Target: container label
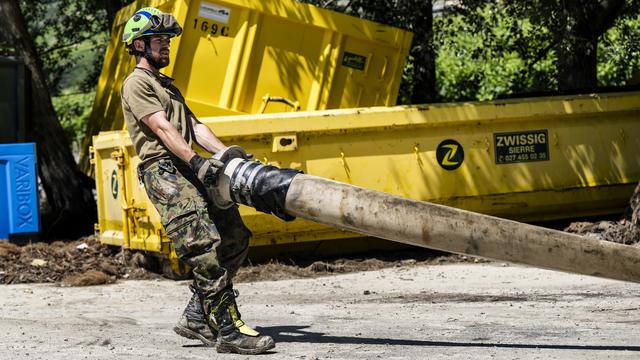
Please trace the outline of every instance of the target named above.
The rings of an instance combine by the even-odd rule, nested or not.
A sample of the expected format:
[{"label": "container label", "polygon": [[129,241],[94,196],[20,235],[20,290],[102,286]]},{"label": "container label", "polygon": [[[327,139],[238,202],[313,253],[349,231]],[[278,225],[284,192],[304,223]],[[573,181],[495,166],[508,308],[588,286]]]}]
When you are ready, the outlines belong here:
[{"label": "container label", "polygon": [[231,13],[230,9],[222,6],[210,3],[205,2],[201,2],[199,9],[199,16],[205,18],[210,19],[223,24],[228,24],[229,18]]},{"label": "container label", "polygon": [[18,229],[30,228],[33,224],[33,212],[32,208],[33,202],[34,185],[31,178],[29,157],[25,157],[16,162],[15,171],[16,176],[15,179],[15,197],[17,200],[17,207]]},{"label": "container label", "polygon": [[456,140],[448,139],[441,142],[438,146],[436,150],[436,157],[438,162],[440,166],[446,170],[454,170],[460,167],[464,160],[464,151],[462,146]]},{"label": "container label", "polygon": [[343,56],[342,65],[348,67],[353,68],[359,70],[364,70],[365,68],[367,58],[365,56],[359,55],[353,53],[345,52]]},{"label": "container label", "polygon": [[494,137],[496,164],[505,164],[521,162],[546,161],[549,160],[548,132],[545,128],[544,130],[538,130],[515,132],[499,133],[495,133]]}]

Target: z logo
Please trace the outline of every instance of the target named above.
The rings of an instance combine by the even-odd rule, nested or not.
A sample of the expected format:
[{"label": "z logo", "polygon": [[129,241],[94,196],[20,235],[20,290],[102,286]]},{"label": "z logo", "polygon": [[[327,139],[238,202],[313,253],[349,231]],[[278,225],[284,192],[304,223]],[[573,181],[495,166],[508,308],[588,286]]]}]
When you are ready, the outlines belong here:
[{"label": "z logo", "polygon": [[448,139],[440,143],[436,151],[437,160],[441,167],[447,170],[454,170],[461,166],[463,162],[464,158],[464,152],[462,146],[458,142],[454,140]]},{"label": "z logo", "polygon": [[458,162],[454,160],[456,153],[457,155],[458,146],[454,144],[448,144],[443,146],[444,148],[448,148],[449,150],[446,154],[442,162],[443,165],[453,166],[458,165]]}]

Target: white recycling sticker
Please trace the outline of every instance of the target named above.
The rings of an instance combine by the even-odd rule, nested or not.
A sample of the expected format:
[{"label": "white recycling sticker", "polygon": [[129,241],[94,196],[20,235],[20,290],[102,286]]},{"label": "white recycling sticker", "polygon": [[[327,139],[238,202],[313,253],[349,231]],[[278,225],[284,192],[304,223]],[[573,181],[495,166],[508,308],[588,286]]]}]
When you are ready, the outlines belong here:
[{"label": "white recycling sticker", "polygon": [[210,19],[223,24],[228,24],[229,18],[231,13],[230,9],[222,6],[202,1],[200,5],[199,12],[199,16]]}]

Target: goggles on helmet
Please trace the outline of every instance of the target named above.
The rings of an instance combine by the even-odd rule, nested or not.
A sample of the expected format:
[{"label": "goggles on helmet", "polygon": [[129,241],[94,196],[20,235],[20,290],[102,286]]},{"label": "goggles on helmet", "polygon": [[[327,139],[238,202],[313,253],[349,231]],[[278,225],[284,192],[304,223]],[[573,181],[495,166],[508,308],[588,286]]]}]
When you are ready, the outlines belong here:
[{"label": "goggles on helmet", "polygon": [[157,35],[179,36],[182,32],[182,28],[172,14],[164,13],[157,9],[148,7],[137,11],[126,23],[123,35],[122,40],[126,45],[130,45],[136,39],[144,36]]}]

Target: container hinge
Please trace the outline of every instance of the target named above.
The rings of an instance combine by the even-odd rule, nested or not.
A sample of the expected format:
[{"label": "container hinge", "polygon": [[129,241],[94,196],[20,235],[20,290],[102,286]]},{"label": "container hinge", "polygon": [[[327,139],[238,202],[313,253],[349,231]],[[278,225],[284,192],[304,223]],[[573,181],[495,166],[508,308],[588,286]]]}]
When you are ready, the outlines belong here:
[{"label": "container hinge", "polygon": [[122,167],[124,164],[124,151],[121,149],[123,148],[118,148],[118,149],[112,152],[111,153],[110,155],[111,159],[116,160],[119,167]]},{"label": "container hinge", "polygon": [[96,151],[94,147],[92,146],[90,146],[89,149],[89,162],[91,165],[95,165],[96,160],[95,159],[95,151]]},{"label": "container hinge", "polygon": [[147,215],[146,207],[140,205],[136,206],[136,205],[132,199],[132,202],[122,209],[126,212],[128,218],[130,218],[133,223],[134,229],[134,234],[139,227],[139,219]]}]

